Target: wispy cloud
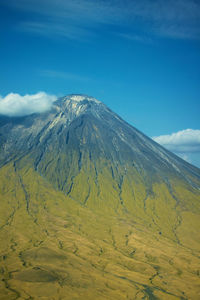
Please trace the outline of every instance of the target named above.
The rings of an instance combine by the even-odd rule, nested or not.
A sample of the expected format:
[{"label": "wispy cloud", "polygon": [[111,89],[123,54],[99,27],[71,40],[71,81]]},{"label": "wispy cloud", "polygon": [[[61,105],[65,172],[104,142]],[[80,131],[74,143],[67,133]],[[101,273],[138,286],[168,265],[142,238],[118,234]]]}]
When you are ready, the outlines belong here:
[{"label": "wispy cloud", "polygon": [[120,1],[109,1],[95,0],[97,1],[89,0],[56,0],[58,1],[52,0],[9,0],[11,1],[1,0],[4,4],[15,8],[21,10],[33,13],[38,14],[38,16],[47,17],[50,21],[51,17],[53,19],[61,20],[66,19],[70,22],[83,23],[87,24],[92,21],[98,23],[107,23],[111,21],[111,19],[116,19],[120,14],[120,7],[121,9]]},{"label": "wispy cloud", "polygon": [[53,22],[44,22],[40,21],[36,22],[21,22],[18,28],[22,31],[26,32],[30,32],[44,36],[48,37],[52,39],[59,38],[65,38],[73,40],[86,41],[90,39],[90,38],[95,35],[89,30],[85,28],[82,28],[78,26],[74,25],[67,25],[67,27],[65,23],[57,22],[59,23]]},{"label": "wispy cloud", "polygon": [[134,41],[146,44],[151,44],[152,42],[152,38],[148,37],[150,36],[145,36],[145,34],[140,34],[142,35],[130,33],[118,33],[117,35],[122,38],[126,39],[127,40]]},{"label": "wispy cloud", "polygon": [[92,79],[88,77],[84,76],[80,76],[80,75],[68,72],[59,71],[55,70],[42,70],[39,72],[41,76],[52,78],[60,78],[66,80],[71,80],[84,82],[88,81],[92,81]]},{"label": "wispy cloud", "polygon": [[94,33],[96,29],[103,25],[116,25],[126,37],[134,36],[131,32],[136,28],[141,28],[145,36],[149,34],[163,37],[187,39],[200,39],[200,2],[195,0],[179,0],[175,1],[171,0],[166,1],[164,0],[143,0],[139,1],[133,0],[109,0],[107,1],[99,0],[94,1],[92,0],[26,0],[1,0],[2,4],[7,5],[13,8],[29,13],[31,20],[22,22],[20,26],[24,29],[35,33],[49,36],[51,31],[55,35],[57,34],[66,38],[80,39],[82,37],[86,37],[90,34]]},{"label": "wispy cloud", "polygon": [[52,105],[52,104],[57,98],[57,97],[53,95],[49,95],[44,92],[40,92],[32,95],[27,94],[27,95],[22,96],[16,93],[11,93],[4,97],[4,98],[0,96],[0,114],[6,115],[9,116],[20,116],[29,115],[33,113],[39,113],[44,112],[50,109]]},{"label": "wispy cloud", "polygon": [[193,162],[192,158],[198,154],[199,156],[199,164],[200,162],[200,130],[187,129],[185,130],[179,131],[175,133],[173,133],[169,135],[163,135],[152,138],[157,142],[169,150],[180,156],[182,158],[189,162]]}]

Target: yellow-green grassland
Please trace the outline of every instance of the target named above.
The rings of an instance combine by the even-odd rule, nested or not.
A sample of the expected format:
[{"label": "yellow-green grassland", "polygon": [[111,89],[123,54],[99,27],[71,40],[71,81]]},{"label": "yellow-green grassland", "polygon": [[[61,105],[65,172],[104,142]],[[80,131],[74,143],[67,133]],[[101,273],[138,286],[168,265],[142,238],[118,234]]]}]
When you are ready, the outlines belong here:
[{"label": "yellow-green grassland", "polygon": [[[27,164],[16,170],[14,164],[10,163],[0,169],[0,235],[1,239],[0,250],[0,300],[31,299],[71,300],[76,299],[90,300],[103,299],[200,299],[200,236],[199,191],[189,191],[183,183],[171,182],[173,193],[171,195],[165,183],[154,184],[152,193],[146,197],[141,181],[135,182],[130,182],[131,176],[125,176],[120,197],[117,188],[106,167],[98,177],[100,188],[98,192],[97,185],[92,186],[92,166],[87,166],[83,170],[83,179],[81,172],[77,175],[72,193],[68,196],[54,187]],[[82,199],[86,199],[90,187],[90,192],[86,203],[80,201],[82,192]],[[180,198],[179,205],[174,199]],[[88,168],[91,175],[86,176]],[[119,203],[122,198],[124,203]],[[110,185],[104,185],[108,181]]]}]

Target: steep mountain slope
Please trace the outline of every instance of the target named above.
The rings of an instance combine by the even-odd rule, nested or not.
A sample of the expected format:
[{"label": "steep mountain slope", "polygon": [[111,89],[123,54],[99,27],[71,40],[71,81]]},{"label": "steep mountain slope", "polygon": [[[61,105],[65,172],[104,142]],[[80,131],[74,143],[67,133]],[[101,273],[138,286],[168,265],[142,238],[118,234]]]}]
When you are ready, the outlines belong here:
[{"label": "steep mountain slope", "polygon": [[49,112],[18,118],[0,117],[0,192],[1,210],[0,217],[1,248],[1,269],[2,283],[0,287],[1,299],[197,299],[200,295],[200,261],[199,257],[200,243],[199,227],[200,223],[200,170],[182,160],[157,144],[124,121],[98,100],[84,95],[72,95],[60,98]]}]

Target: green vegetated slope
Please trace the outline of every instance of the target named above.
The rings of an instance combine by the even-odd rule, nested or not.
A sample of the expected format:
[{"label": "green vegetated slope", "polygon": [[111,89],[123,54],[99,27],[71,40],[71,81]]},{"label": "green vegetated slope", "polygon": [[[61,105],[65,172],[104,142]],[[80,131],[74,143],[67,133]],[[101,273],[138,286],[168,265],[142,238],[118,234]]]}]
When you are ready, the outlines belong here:
[{"label": "green vegetated slope", "polygon": [[[16,167],[16,164],[11,163],[0,169],[1,210],[0,223],[1,245],[1,278],[0,295],[1,299],[198,299],[200,291],[199,286],[200,282],[199,233],[200,218],[195,204],[199,198],[197,191],[189,192],[184,185],[172,184],[173,193],[169,194],[166,184],[155,184],[151,194],[147,197],[143,190],[142,182],[130,183],[128,174],[124,179],[121,189],[121,194],[108,170],[108,165],[97,178],[99,184],[95,186],[91,166],[84,164],[83,173],[79,173],[74,180],[74,187],[71,192],[70,197],[55,189],[26,163],[24,167]],[[175,198],[180,199],[178,205]],[[134,191],[134,197],[129,194]],[[82,178],[87,178],[85,183]],[[79,197],[82,192],[83,198]]]}]

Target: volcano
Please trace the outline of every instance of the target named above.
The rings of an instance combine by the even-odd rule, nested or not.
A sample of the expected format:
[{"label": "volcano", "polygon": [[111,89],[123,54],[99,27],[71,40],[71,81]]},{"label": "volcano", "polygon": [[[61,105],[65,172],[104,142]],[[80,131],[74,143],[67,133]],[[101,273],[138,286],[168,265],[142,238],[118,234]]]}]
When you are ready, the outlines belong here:
[{"label": "volcano", "polygon": [[0,116],[0,233],[1,237],[0,254],[0,275],[1,279],[0,290],[0,299],[142,299],[200,299],[200,293],[200,170],[170,152],[127,123],[100,101],[86,95],[68,95],[57,100],[49,111],[21,117]]}]

